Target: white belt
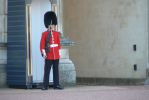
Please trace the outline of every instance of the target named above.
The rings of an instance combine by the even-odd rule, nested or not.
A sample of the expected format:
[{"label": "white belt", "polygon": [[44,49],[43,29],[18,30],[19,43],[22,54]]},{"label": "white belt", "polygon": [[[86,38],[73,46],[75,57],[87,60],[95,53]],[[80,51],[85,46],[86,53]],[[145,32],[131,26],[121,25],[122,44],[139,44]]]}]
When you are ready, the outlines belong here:
[{"label": "white belt", "polygon": [[59,45],[57,44],[51,44],[50,47],[57,47]]}]

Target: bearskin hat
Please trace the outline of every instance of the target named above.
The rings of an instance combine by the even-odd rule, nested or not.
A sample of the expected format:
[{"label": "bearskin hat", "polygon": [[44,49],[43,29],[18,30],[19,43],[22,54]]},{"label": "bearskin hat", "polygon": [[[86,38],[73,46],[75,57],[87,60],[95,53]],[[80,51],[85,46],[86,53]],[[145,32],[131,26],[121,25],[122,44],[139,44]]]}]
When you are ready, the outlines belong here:
[{"label": "bearskin hat", "polygon": [[46,28],[48,28],[49,25],[57,25],[57,17],[55,13],[56,12],[50,11],[49,11],[45,13],[44,16],[44,23]]}]

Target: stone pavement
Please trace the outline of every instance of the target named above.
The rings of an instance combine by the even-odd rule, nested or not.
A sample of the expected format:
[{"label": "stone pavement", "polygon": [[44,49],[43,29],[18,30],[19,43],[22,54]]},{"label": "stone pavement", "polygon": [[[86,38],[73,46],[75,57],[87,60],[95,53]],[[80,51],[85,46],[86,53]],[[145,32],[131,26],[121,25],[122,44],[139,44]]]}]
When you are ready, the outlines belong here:
[{"label": "stone pavement", "polygon": [[0,100],[149,100],[149,86],[145,85],[147,86],[82,86],[68,87],[63,90],[53,90],[51,87],[49,90],[45,91],[43,91],[39,89],[8,89],[10,88],[4,89],[0,89]]}]

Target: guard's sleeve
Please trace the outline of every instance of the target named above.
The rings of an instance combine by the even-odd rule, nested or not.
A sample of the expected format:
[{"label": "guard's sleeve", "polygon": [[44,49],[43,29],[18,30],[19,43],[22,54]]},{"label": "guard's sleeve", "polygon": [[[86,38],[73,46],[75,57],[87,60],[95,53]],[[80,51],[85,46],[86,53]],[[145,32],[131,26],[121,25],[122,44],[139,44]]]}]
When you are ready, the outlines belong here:
[{"label": "guard's sleeve", "polygon": [[43,32],[41,37],[40,44],[40,51],[42,55],[42,49],[45,49],[45,39],[46,37],[44,33]]},{"label": "guard's sleeve", "polygon": [[60,33],[58,33],[58,38],[57,36],[58,40],[57,38],[58,42],[58,48],[61,49],[60,37]]}]

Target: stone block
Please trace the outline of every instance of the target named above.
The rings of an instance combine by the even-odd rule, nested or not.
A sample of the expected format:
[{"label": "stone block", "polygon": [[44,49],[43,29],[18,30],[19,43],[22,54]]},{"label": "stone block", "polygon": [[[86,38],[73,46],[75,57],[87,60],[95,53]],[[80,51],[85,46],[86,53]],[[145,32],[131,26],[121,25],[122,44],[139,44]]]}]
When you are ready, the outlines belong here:
[{"label": "stone block", "polygon": [[0,47],[0,64],[6,64],[7,60],[7,51],[6,47]]},{"label": "stone block", "polygon": [[61,59],[64,59],[69,58],[69,50],[65,48],[65,50],[63,47],[60,51],[61,57]]},{"label": "stone block", "polygon": [[1,47],[1,43],[6,43],[7,41],[7,33],[0,33],[0,45]]},{"label": "stone block", "polygon": [[[144,80],[146,79],[133,79],[119,78],[93,78],[81,77],[77,77],[77,84],[83,85],[81,84],[92,85],[143,85],[144,84]],[[146,83],[149,82],[147,79],[146,82]]]},{"label": "stone block", "polygon": [[5,2],[7,1],[3,0],[0,0],[0,15],[3,15],[5,11],[5,5],[6,7]]},{"label": "stone block", "polygon": [[149,77],[149,68],[146,69],[146,75],[148,79]]},{"label": "stone block", "polygon": [[144,83],[144,85],[149,85],[149,78],[147,78]]},{"label": "stone block", "polygon": [[5,87],[6,87],[6,65],[4,65],[0,64],[0,88]]},{"label": "stone block", "polygon": [[4,15],[4,33],[7,33],[7,15]]},{"label": "stone block", "polygon": [[8,10],[8,2],[7,4],[8,0],[3,0],[5,1],[4,4],[5,5],[4,10],[4,12],[7,16]]},{"label": "stone block", "polygon": [[5,16],[4,15],[0,15],[0,34],[3,33],[4,33],[4,28],[5,30],[4,26],[5,28]]},{"label": "stone block", "polygon": [[75,67],[71,60],[69,59],[67,59],[63,60],[65,59],[61,60],[60,61],[59,69],[60,73],[59,71],[60,80],[60,84],[62,84],[64,86],[72,86],[76,84],[76,74]]},{"label": "stone block", "polygon": [[60,84],[62,84],[64,86],[71,86],[76,85],[76,72],[74,71],[60,71]]}]

